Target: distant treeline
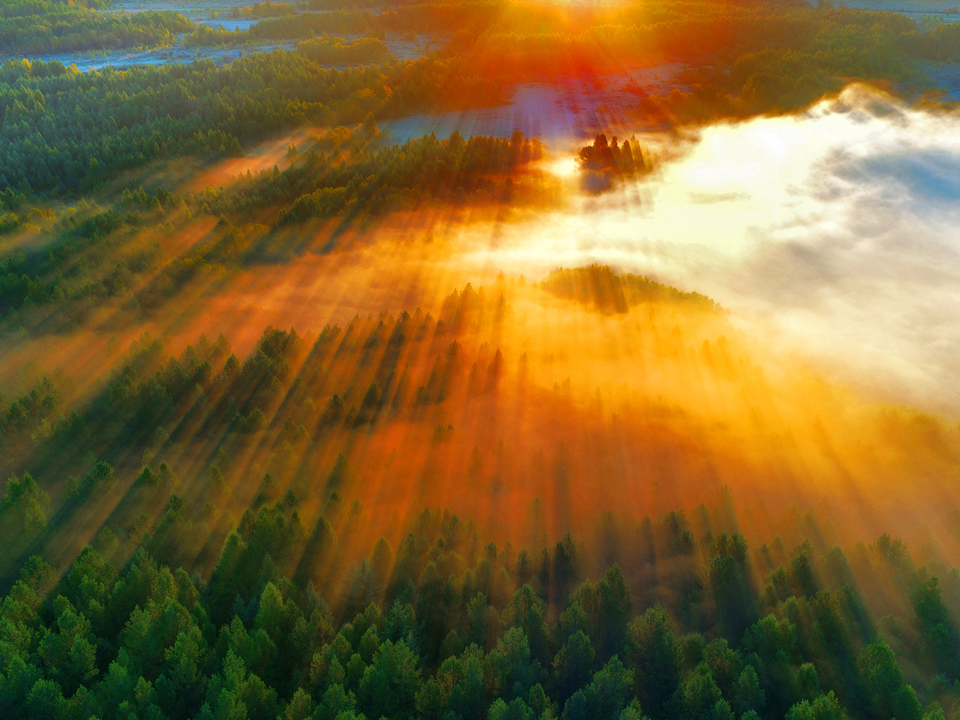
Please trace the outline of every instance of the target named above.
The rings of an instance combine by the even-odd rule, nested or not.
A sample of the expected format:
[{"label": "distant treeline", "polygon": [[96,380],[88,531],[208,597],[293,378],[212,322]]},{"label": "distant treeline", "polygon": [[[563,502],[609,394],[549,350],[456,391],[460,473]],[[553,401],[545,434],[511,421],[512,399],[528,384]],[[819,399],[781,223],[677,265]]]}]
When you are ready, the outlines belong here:
[{"label": "distant treeline", "polygon": [[685,292],[640,276],[629,274],[618,275],[608,267],[596,265],[572,269],[558,269],[553,271],[540,283],[540,287],[554,295],[596,308],[604,312],[626,312],[629,307],[644,302],[660,302],[683,303],[711,312],[720,312],[723,308],[708,297],[696,292]]},{"label": "distant treeline", "polygon": [[463,62],[433,58],[339,71],[325,68],[302,53],[280,51],[248,56],[220,69],[212,61],[81,74],[56,62],[9,61],[0,66],[0,189],[13,188],[28,195],[36,191],[71,192],[86,189],[121,170],[139,167],[152,161],[188,155],[211,157],[240,154],[242,144],[310,123],[333,125],[360,122],[371,112],[380,117],[500,101],[503,89],[495,80],[477,75]]},{"label": "distant treeline", "polygon": [[795,109],[854,79],[894,82],[916,92],[928,88],[919,60],[960,61],[960,26],[948,23],[923,32],[915,21],[899,13],[853,9],[825,3],[814,9],[806,3],[741,3],[667,2],[622,6],[574,6],[561,13],[544,6],[498,0],[478,0],[474,2],[402,4],[381,14],[383,26],[395,30],[433,29],[451,38],[447,51],[469,59],[471,64],[508,82],[569,75],[600,75],[618,70],[623,63],[684,62],[694,68],[683,77],[691,89],[642,100],[641,108],[671,123],[696,122],[724,117]]},{"label": "distant treeline", "polygon": [[322,65],[359,65],[383,62],[391,54],[388,48],[379,38],[361,38],[351,41],[333,37],[323,37],[301,42],[296,49],[310,59]]},{"label": "distant treeline", "polygon": [[917,93],[930,88],[918,61],[925,60],[956,62],[960,59],[960,26],[944,25],[928,32],[920,32],[914,21],[902,15],[840,8],[802,10],[782,21],[779,30],[769,23],[766,30],[754,29],[760,36],[771,39],[761,42],[744,39],[714,66],[690,70],[684,77],[691,88],[689,92],[674,91],[668,96],[653,95],[641,99],[641,109],[672,122],[677,120],[701,122],[727,116],[747,116],[761,112],[791,110],[813,101],[827,92],[838,90],[853,78],[875,81],[892,81],[907,91]]},{"label": "distant treeline", "polygon": [[280,206],[277,225],[304,221],[311,217],[328,217],[345,213],[378,213],[391,210],[414,209],[431,200],[460,203],[538,204],[554,200],[556,188],[546,187],[535,178],[509,177],[530,163],[541,159],[543,151],[538,140],[527,138],[517,130],[511,139],[478,136],[464,139],[457,132],[441,142],[433,135],[377,149],[347,141],[350,152],[346,159],[334,161],[315,151],[283,172],[267,172],[234,190],[219,194],[211,189],[187,199],[199,210],[217,215],[224,213],[231,215],[253,208]]},{"label": "distant treeline", "polygon": [[338,9],[328,12],[312,12],[266,17],[246,30],[231,31],[201,27],[184,38],[185,45],[201,46],[218,45],[240,45],[252,42],[268,40],[293,40],[309,38],[325,34],[352,35],[384,39],[385,31],[376,14],[370,11],[350,11]]},{"label": "distant treeline", "polygon": [[104,12],[111,3],[98,0],[67,2],[56,0],[5,0],[0,9],[0,56],[42,53],[66,53],[83,50],[108,50],[137,47],[150,48],[174,43],[175,35],[191,31],[196,25],[178,13],[170,11],[150,11],[131,13]]}]

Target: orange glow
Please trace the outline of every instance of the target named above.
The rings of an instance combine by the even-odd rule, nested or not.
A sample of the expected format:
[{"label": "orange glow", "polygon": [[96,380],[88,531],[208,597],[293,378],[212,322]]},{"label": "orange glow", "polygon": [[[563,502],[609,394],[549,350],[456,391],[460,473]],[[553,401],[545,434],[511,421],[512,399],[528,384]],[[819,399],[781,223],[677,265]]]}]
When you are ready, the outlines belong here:
[{"label": "orange glow", "polygon": [[[275,483],[269,497],[280,497],[289,487],[306,500],[300,514],[309,529],[322,513],[332,522],[344,558],[369,554],[381,535],[396,547],[424,508],[441,508],[476,520],[484,538],[535,549],[569,532],[587,536],[607,510],[627,525],[677,509],[715,503],[724,487],[731,491],[748,538],[768,538],[774,517],[792,507],[820,509],[840,542],[888,531],[914,533],[917,517],[937,517],[960,502],[955,483],[960,440],[955,423],[907,409],[864,402],[849,390],[827,383],[801,361],[776,353],[737,329],[725,314],[688,301],[625,302],[607,294],[607,272],[576,276],[573,299],[558,298],[546,285],[459,267],[435,224],[421,224],[410,241],[381,237],[375,246],[347,243],[350,249],[303,257],[275,268],[207,275],[201,284],[124,337],[124,344],[147,328],[175,355],[201,333],[226,335],[239,359],[251,354],[265,326],[294,327],[304,337],[280,394],[267,406],[268,428],[252,435],[207,435],[195,419],[168,429],[170,440],[158,449],[153,462],[167,461],[179,477],[177,492],[191,502],[206,502],[208,470],[222,447],[231,459],[222,470],[229,489],[218,535],[254,500],[267,473]],[[6,367],[53,353],[77,381],[77,397],[93,392],[118,359],[107,358],[101,341],[78,343],[39,343],[7,356]],[[106,523],[123,527],[130,522],[135,488],[108,511]],[[139,452],[116,466],[128,489],[142,466]],[[365,415],[361,403],[372,381],[382,389],[380,408]],[[341,328],[329,344],[313,344],[328,323]],[[281,428],[288,417],[308,435],[295,441]],[[76,528],[77,543],[88,541],[100,521]],[[325,415],[334,393],[344,402],[333,423]],[[208,566],[216,557],[216,542],[196,559]],[[401,310],[411,314],[398,325]]]}]

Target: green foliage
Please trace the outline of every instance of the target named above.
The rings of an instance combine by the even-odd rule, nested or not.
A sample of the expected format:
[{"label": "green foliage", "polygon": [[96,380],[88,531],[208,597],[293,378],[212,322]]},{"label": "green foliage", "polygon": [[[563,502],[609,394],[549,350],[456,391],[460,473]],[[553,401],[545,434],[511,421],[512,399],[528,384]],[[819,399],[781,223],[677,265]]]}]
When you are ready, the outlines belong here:
[{"label": "green foliage", "polygon": [[812,701],[804,700],[792,707],[786,716],[786,720],[844,720],[847,715],[832,692],[826,695],[821,695]]},{"label": "green foliage", "polygon": [[402,639],[396,643],[386,640],[377,650],[371,664],[364,669],[358,690],[358,707],[369,717],[379,717],[384,716],[406,720],[414,715],[415,707],[415,697],[419,688],[421,671],[418,666],[417,658]]},{"label": "green foliage", "polygon": [[22,478],[12,477],[7,480],[6,490],[0,505],[0,522],[6,524],[9,529],[30,534],[36,534],[44,528],[47,522],[46,511],[49,505],[49,495],[39,487],[29,473],[24,473]]},{"label": "green foliage", "polygon": [[80,73],[57,62],[5,61],[0,69],[0,192],[73,191],[86,189],[122,170],[140,166],[149,161],[194,155],[207,159],[241,154],[241,145],[308,123],[333,125],[363,121],[371,112],[380,118],[433,109],[440,102],[455,105],[502,101],[502,87],[487,80],[485,89],[463,84],[464,66],[450,59],[435,58],[342,70],[326,69],[300,52],[279,51],[249,55],[221,68],[206,60],[189,65],[139,66],[124,70],[107,69],[94,73]]},{"label": "green foliage", "polygon": [[67,483],[67,491],[72,498],[80,501],[85,500],[95,494],[106,492],[117,492],[117,481],[113,467],[105,461],[100,461],[87,473],[79,480],[68,478]]},{"label": "green foliage", "polygon": [[863,648],[857,658],[857,666],[871,717],[880,718],[896,717],[905,720],[919,720],[922,714],[920,704],[913,688],[905,682],[902,672],[892,651],[885,641],[881,639]]},{"label": "green foliage", "polygon": [[[628,622],[624,661],[616,654],[600,665],[586,630],[567,631],[577,623],[602,639],[610,628],[624,631],[624,593],[617,590],[621,568],[612,565],[595,584],[584,583],[571,594],[557,628],[545,625],[543,602],[524,584],[504,606],[505,630],[488,653],[474,644],[439,661],[427,659],[416,649],[426,630],[410,603],[397,600],[386,616],[375,601],[335,630],[328,611],[311,586],[300,587],[280,575],[270,556],[285,557],[281,547],[269,540],[287,517],[280,504],[241,521],[241,532],[227,541],[219,567],[205,586],[179,569],[174,573],[141,549],[120,573],[96,550],[86,547],[63,577],[37,558],[31,558],[0,607],[0,707],[9,718],[74,718],[79,711],[105,718],[217,718],[230,717],[338,720],[349,717],[504,720],[637,720],[660,717],[758,720],[762,717],[785,717],[789,720],[841,720],[848,715],[837,691],[851,688],[822,688],[812,662],[795,665],[797,682],[786,688],[790,705],[771,714],[762,680],[780,662],[800,657],[794,625],[770,616],[748,628],[741,651],[719,637],[700,647],[698,665],[684,671],[680,647],[664,609],[653,607]],[[888,645],[879,639],[863,648],[856,660],[858,684],[851,692],[867,701],[866,717],[921,718],[920,706]],[[424,617],[443,623],[453,619],[465,634],[491,606],[479,595],[450,597],[446,612]],[[542,665],[533,655],[524,626],[546,640],[548,665]],[[743,554],[741,541],[730,538],[712,543],[711,551],[735,558]],[[431,589],[429,571],[407,590],[421,608]],[[592,615],[591,604],[612,597],[615,611]],[[236,575],[243,567],[250,577],[264,578],[256,595],[249,594],[252,583]],[[922,582],[913,594],[929,603],[933,583]],[[218,598],[232,594],[235,598],[229,612],[216,612]],[[566,641],[554,647],[548,639],[566,634]],[[937,705],[923,717],[944,717]]]},{"label": "green foliage", "polygon": [[476,135],[466,141],[455,131],[447,140],[439,141],[433,135],[374,150],[368,148],[351,154],[347,161],[334,162],[312,152],[303,164],[292,167],[280,174],[263,176],[250,186],[223,197],[208,200],[211,211],[235,211],[256,206],[292,203],[278,214],[278,225],[303,221],[307,219],[362,211],[376,213],[388,210],[413,209],[427,199],[460,202],[471,198],[475,201],[498,198],[502,201],[538,201],[538,189],[534,186],[519,188],[511,195],[505,180],[494,180],[491,176],[507,174],[543,156],[539,141],[527,138],[517,131],[510,140]]},{"label": "green foliage", "polygon": [[68,420],[63,417],[64,409],[64,396],[63,387],[67,380],[59,372],[52,378],[45,376],[40,378],[29,391],[10,401],[0,395],[0,447],[5,455],[0,461],[0,470],[9,470],[31,448],[56,434],[65,432]]},{"label": "green foliage", "polygon": [[101,50],[140,47],[149,48],[173,44],[177,35],[191,30],[196,24],[176,12],[152,10],[132,13],[103,12],[109,2],[63,2],[56,0],[8,0],[0,10],[0,47],[5,55],[21,55],[45,53],[66,53],[81,50]]},{"label": "green foliage", "polygon": [[942,599],[939,579],[935,574],[917,587],[912,594],[912,599],[921,631],[924,649],[933,660],[937,667],[949,675],[956,676],[960,667],[960,658],[958,658],[958,641],[955,627],[949,615],[947,608]]},{"label": "green foliage", "polygon": [[664,717],[665,705],[677,690],[681,679],[681,668],[680,646],[673,632],[669,618],[662,607],[656,606],[646,610],[643,615],[633,620],[628,629],[627,646],[627,658],[635,670],[636,694],[644,708],[655,718]]},{"label": "green foliage", "polygon": [[325,36],[301,42],[296,49],[318,64],[342,66],[347,65],[358,65],[382,62],[388,58],[390,54],[388,47],[378,38],[361,38],[348,42],[342,39]]},{"label": "green foliage", "polygon": [[709,579],[717,607],[718,619],[724,627],[726,634],[732,637],[739,637],[756,618],[754,595],[750,586],[749,571],[747,567],[747,543],[740,534],[729,535],[721,534],[712,539],[710,551],[711,555],[709,562]]},{"label": "green foliage", "polygon": [[766,708],[766,698],[756,671],[751,665],[747,665],[731,689],[732,703],[732,709],[738,717],[751,711],[761,714]]}]

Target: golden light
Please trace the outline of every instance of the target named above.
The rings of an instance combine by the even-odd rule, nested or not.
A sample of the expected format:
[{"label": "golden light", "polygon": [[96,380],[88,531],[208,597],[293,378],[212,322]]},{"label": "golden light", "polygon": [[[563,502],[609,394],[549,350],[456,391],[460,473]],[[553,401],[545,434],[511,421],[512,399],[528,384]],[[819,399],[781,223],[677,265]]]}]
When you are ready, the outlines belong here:
[{"label": "golden light", "polygon": [[547,161],[544,165],[544,169],[551,174],[560,178],[570,178],[577,174],[579,167],[574,156],[573,155],[566,157],[559,157],[555,159]]}]

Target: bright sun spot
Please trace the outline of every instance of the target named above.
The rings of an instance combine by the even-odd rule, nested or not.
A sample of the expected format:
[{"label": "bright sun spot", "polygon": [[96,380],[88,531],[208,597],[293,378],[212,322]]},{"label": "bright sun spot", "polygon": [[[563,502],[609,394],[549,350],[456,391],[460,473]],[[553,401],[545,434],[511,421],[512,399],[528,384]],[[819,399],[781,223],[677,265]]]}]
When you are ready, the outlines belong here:
[{"label": "bright sun spot", "polygon": [[544,167],[550,173],[559,177],[569,177],[574,175],[579,169],[575,157],[562,157],[555,160],[547,162]]}]

